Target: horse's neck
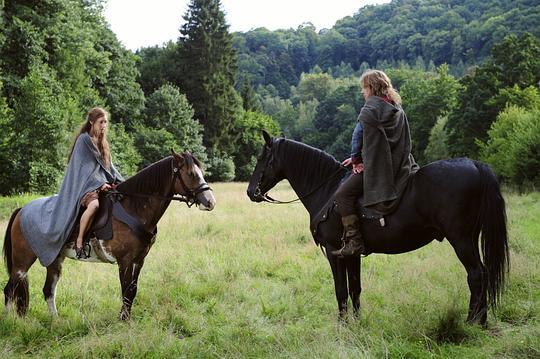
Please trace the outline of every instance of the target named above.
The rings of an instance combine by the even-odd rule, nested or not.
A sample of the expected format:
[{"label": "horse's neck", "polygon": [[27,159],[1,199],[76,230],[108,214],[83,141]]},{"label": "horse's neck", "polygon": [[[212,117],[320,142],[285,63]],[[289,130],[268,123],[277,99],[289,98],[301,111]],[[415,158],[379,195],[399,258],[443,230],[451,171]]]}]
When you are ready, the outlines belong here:
[{"label": "horse's neck", "polygon": [[142,190],[136,194],[142,196],[127,196],[123,203],[125,207],[130,213],[135,214],[146,229],[150,231],[154,229],[166,210],[170,204],[171,200],[164,200],[163,197],[173,197],[173,181],[172,177],[165,177],[157,192],[156,189]]},{"label": "horse's neck", "polygon": [[338,172],[341,168],[337,165],[334,169],[329,165],[328,170],[320,172],[317,166],[309,162],[300,164],[294,163],[284,169],[285,176],[293,189],[311,216],[315,215],[326,204],[337,188],[340,178]]},{"label": "horse's neck", "polygon": [[137,217],[146,230],[150,232],[154,229],[168,207],[171,201],[154,198],[150,198],[144,199],[140,198],[128,197],[122,203],[126,210]]}]

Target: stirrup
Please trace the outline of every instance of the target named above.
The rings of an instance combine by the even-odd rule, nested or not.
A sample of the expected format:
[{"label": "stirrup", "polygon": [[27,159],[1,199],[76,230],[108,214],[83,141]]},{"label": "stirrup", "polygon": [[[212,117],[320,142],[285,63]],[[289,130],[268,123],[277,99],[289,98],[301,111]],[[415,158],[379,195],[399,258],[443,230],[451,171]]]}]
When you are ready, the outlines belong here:
[{"label": "stirrup", "polygon": [[88,242],[84,242],[81,248],[75,248],[76,254],[76,258],[79,259],[86,259],[90,258],[91,248],[90,244]]}]

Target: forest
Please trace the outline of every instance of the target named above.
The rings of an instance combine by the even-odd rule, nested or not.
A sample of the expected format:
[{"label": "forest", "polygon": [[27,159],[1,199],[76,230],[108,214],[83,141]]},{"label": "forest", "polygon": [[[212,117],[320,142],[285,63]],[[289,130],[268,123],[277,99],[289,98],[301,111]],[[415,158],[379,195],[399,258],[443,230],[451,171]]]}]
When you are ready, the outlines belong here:
[{"label": "forest", "polygon": [[324,149],[339,160],[348,157],[351,133],[364,100],[360,93],[358,77],[369,67],[386,71],[401,95],[411,127],[413,153],[420,164],[448,157],[465,156],[488,162],[505,183],[525,188],[540,186],[540,4],[533,0],[427,0],[395,0],[387,4],[366,6],[339,21],[330,29],[317,30],[308,22],[296,28],[271,31],[261,27],[244,33],[231,32],[219,0],[191,0],[185,14],[178,14],[178,40],[131,52],[123,46],[104,19],[104,0],[0,1],[0,184],[0,195],[55,192],[62,178],[71,143],[89,107],[103,106],[111,113],[110,139],[114,163],[126,177],[169,154],[171,148],[194,153],[204,165],[206,178],[212,181],[244,181],[249,177],[262,142],[261,129]]}]

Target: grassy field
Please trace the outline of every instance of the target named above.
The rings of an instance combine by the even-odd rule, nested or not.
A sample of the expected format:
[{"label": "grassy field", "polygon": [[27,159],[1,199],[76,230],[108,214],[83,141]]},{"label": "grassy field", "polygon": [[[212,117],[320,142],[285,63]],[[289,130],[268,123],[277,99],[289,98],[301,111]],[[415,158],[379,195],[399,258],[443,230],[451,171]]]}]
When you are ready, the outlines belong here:
[{"label": "grassy field", "polygon": [[[0,357],[119,357],[138,358],[179,357],[200,358],[212,357],[363,358],[540,358],[540,192],[526,195],[507,194],[511,256],[510,280],[496,317],[491,312],[487,329],[465,324],[469,293],[464,270],[447,241],[435,242],[417,251],[400,255],[371,255],[362,261],[362,310],[360,319],[351,318],[346,322],[339,322],[330,267],[308,232],[308,215],[300,204],[275,205],[251,203],[245,194],[246,183],[212,184],[218,203],[214,212],[205,213],[173,202],[160,223],[157,241],[148,256],[139,281],[139,287],[130,322],[124,323],[117,320],[121,302],[117,266],[104,264],[89,264],[66,260],[57,293],[58,319],[51,319],[41,292],[46,271],[38,263],[30,271],[30,309],[26,318],[20,319],[12,312],[0,314]],[[3,236],[7,223],[6,208],[14,203],[14,199],[0,199],[0,230]],[[278,199],[291,199],[295,195],[285,183],[271,193]],[[2,289],[8,279],[2,268],[0,279]]]}]

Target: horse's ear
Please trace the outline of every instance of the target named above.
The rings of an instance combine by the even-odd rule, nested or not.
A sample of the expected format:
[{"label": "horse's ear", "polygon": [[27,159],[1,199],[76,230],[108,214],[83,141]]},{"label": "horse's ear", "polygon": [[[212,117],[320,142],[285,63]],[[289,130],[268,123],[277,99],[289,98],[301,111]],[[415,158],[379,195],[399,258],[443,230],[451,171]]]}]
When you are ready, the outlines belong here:
[{"label": "horse's ear", "polygon": [[272,143],[272,138],[268,133],[267,131],[263,130],[262,129],[262,134],[266,144],[269,147],[271,147]]},{"label": "horse's ear", "polygon": [[176,153],[171,147],[171,153],[175,159],[176,159],[178,163],[182,163],[184,159],[182,155],[183,154]]}]

